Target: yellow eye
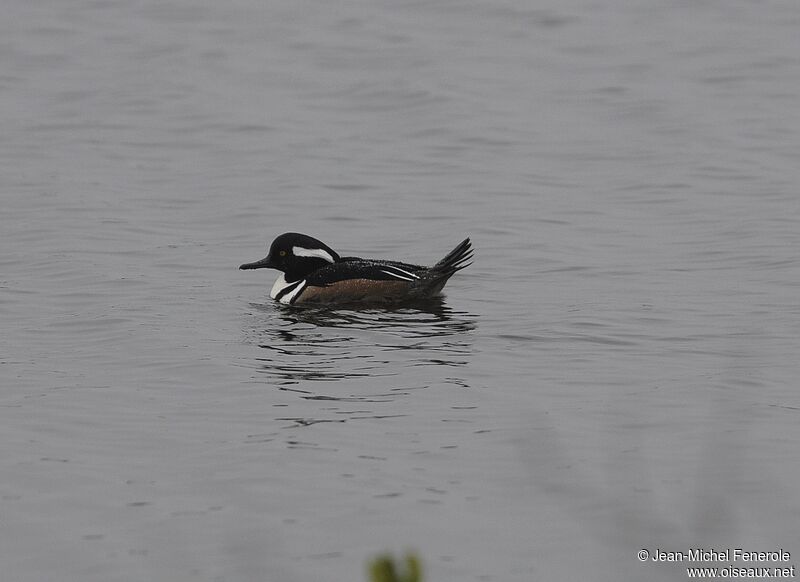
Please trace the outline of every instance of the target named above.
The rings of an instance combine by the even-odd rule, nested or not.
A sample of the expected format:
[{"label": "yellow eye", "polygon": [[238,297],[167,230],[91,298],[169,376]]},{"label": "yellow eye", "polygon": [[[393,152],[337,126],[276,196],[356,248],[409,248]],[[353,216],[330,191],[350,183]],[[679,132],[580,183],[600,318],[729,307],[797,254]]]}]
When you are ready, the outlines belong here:
[{"label": "yellow eye", "polygon": [[285,254],[287,254],[285,250],[281,250],[279,253],[280,256],[283,257],[287,255]]}]

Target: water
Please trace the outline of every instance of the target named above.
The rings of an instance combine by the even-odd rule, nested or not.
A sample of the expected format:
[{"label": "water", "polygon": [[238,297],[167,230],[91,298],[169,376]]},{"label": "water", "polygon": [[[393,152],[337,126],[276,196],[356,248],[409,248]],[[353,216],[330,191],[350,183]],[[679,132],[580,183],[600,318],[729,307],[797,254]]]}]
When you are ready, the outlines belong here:
[{"label": "water", "polygon": [[[53,580],[360,580],[366,559],[384,550],[418,549],[430,580],[684,579],[683,565],[638,563],[637,550],[743,547],[749,550],[787,549],[797,558],[800,306],[800,164],[800,5],[794,2],[492,2],[111,2],[7,2],[0,28],[0,314],[0,549],[5,580]],[[466,235],[474,238],[476,263],[450,280],[446,298],[421,310],[292,310],[267,299],[274,273],[237,271],[237,265],[263,257],[273,236],[290,229],[318,237],[341,253],[433,264]]]}]

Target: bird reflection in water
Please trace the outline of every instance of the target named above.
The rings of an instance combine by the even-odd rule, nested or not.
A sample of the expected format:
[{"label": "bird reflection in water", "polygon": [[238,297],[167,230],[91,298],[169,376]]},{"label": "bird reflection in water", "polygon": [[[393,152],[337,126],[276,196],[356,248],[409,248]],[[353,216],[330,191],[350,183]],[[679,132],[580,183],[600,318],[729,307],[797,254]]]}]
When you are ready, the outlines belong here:
[{"label": "bird reflection in water", "polygon": [[[416,370],[432,366],[451,369],[468,364],[472,350],[472,333],[476,326],[476,316],[449,308],[441,297],[418,303],[391,308],[348,309],[344,308],[298,308],[271,303],[250,305],[254,310],[249,337],[265,352],[257,359],[260,371],[266,374],[284,390],[295,390],[308,395],[304,398],[361,401],[380,401],[391,396],[397,382],[381,379],[403,375],[407,390],[409,381],[424,381]],[[308,382],[352,380],[367,379],[374,393],[376,387],[385,394],[325,396],[295,385]]]}]

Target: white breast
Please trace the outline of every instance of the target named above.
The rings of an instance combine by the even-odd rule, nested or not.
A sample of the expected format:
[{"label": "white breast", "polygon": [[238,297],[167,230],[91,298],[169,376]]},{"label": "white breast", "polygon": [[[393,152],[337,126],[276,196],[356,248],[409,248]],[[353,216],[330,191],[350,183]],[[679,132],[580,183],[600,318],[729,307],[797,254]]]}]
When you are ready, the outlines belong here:
[{"label": "white breast", "polygon": [[280,294],[288,287],[295,287],[290,291],[285,293],[278,299],[281,303],[288,304],[303,291],[306,285],[305,281],[287,283],[283,273],[282,273],[275,282],[270,292],[270,297],[273,299],[277,299]]},{"label": "white breast", "polygon": [[275,299],[280,291],[289,285],[286,281],[283,273],[281,273],[273,285],[270,294],[271,299]]}]

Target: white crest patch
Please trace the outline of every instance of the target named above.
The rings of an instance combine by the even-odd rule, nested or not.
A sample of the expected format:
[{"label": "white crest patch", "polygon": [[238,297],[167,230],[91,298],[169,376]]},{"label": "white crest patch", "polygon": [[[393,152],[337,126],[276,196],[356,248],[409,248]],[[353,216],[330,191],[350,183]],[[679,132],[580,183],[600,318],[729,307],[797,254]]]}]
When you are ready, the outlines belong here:
[{"label": "white crest patch", "polygon": [[297,246],[292,247],[292,251],[295,256],[302,257],[312,257],[321,258],[333,264],[335,261],[331,254],[323,249],[308,249],[303,247]]}]

